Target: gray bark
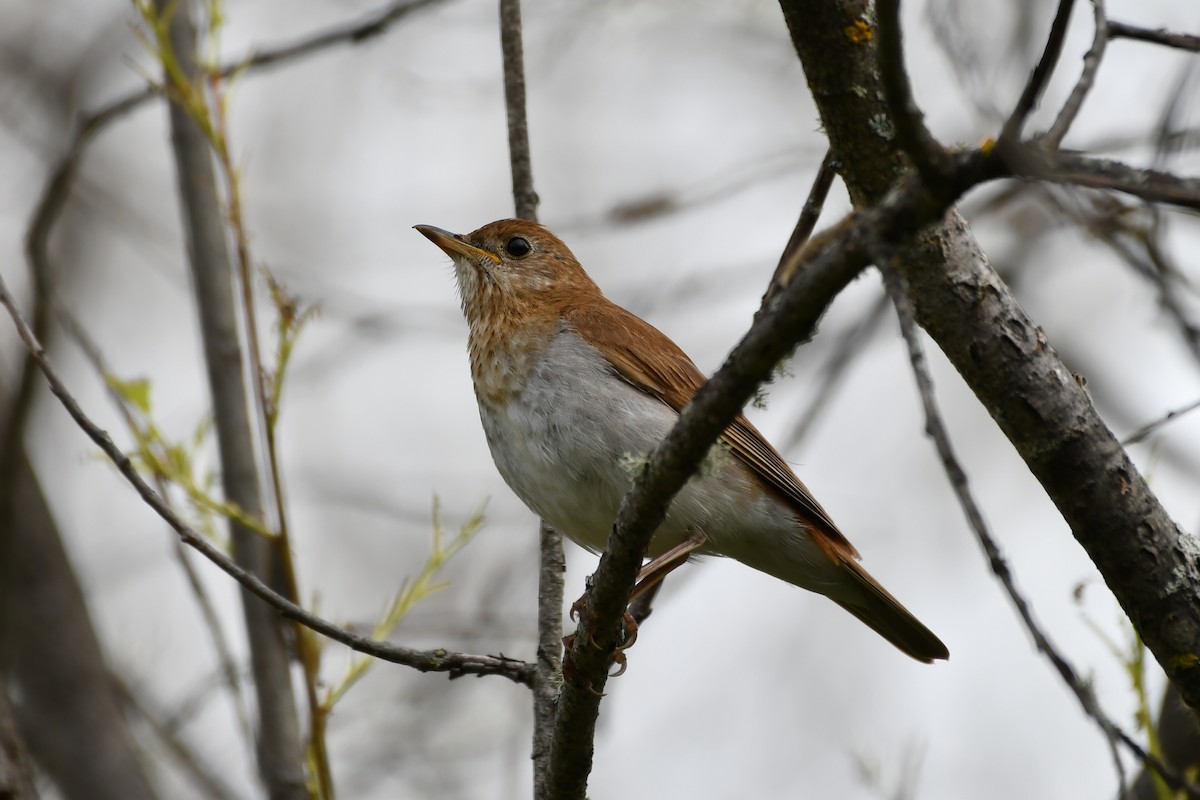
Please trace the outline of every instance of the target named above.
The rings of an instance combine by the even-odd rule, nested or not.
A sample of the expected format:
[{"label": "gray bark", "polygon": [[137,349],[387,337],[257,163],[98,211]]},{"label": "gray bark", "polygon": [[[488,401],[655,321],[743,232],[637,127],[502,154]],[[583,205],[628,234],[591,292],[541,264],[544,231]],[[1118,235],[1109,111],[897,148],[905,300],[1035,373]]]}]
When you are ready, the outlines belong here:
[{"label": "gray bark", "polygon": [[139,760],[75,574],[68,559],[46,501],[18,436],[1,472],[6,488],[0,519],[0,661],[13,701],[14,716],[32,755],[66,797],[82,800],[146,800],[157,797]]},{"label": "gray bark", "polygon": [[[961,215],[952,210],[941,224],[922,230],[916,242],[899,253],[893,266],[904,273],[919,322],[941,348],[1029,466],[1188,705],[1200,710],[1200,672],[1196,654],[1200,635],[1200,567],[1193,541],[1172,521],[1093,406],[1087,394],[987,262]],[[874,39],[846,36],[847,25],[875,19],[866,0],[780,0],[841,174],[857,208],[874,205],[907,168],[893,141]]]},{"label": "gray bark", "polygon": [[[198,124],[177,104],[171,103],[170,120],[188,254],[198,305],[220,457],[223,490],[227,498],[252,517],[262,518],[261,488],[234,297],[233,274],[210,146]],[[283,619],[272,609],[243,588],[242,594],[258,708],[258,764],[261,777],[274,800],[307,798],[299,721],[296,709]],[[194,79],[199,73],[195,62],[196,32],[190,17],[191,4],[183,0],[158,0],[160,14],[173,8],[170,31],[172,48],[186,76]],[[230,524],[235,561],[261,577],[267,576],[272,553],[269,542],[233,520]]]}]

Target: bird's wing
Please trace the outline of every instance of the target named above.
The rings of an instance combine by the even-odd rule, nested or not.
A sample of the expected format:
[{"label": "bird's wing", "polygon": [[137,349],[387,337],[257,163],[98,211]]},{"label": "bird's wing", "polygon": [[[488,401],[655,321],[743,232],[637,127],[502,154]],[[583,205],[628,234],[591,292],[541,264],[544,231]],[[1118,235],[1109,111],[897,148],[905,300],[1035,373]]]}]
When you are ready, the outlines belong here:
[{"label": "bird's wing", "polygon": [[[707,379],[687,355],[667,336],[637,316],[614,304],[606,302],[565,308],[562,318],[570,327],[604,356],[620,376],[640,390],[660,400],[679,413]],[[786,499],[807,525],[826,536],[813,538],[832,557],[857,558],[857,552],[780,455],[745,417],[739,414],[721,436],[735,456],[766,484]]]}]

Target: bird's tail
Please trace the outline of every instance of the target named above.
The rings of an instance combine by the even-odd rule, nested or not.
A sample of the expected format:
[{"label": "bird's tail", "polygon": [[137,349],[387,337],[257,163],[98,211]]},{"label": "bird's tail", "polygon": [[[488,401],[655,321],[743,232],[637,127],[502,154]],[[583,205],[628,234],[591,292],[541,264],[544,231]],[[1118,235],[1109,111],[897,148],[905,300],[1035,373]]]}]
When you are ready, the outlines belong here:
[{"label": "bird's tail", "polygon": [[841,565],[857,592],[858,597],[839,592],[840,596],[831,598],[841,606],[905,653],[918,661],[929,663],[936,659],[949,659],[949,653],[945,644],[888,592],[856,562],[849,558],[844,558]]}]

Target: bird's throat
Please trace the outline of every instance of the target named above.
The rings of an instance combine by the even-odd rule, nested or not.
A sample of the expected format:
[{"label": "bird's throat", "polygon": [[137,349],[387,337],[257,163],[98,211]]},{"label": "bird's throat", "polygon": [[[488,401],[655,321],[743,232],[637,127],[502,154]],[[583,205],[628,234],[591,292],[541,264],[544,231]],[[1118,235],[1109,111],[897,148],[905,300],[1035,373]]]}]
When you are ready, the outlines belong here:
[{"label": "bird's throat", "polygon": [[495,408],[501,407],[523,392],[558,323],[557,318],[516,313],[493,307],[490,313],[484,315],[468,314],[469,332],[469,358],[473,382],[479,403]]}]

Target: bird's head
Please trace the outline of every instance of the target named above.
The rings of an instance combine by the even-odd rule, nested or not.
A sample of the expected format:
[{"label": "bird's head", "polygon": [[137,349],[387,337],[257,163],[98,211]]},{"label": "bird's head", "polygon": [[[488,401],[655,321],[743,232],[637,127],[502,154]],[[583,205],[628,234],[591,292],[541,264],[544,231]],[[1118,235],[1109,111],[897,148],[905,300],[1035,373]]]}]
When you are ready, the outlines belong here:
[{"label": "bird's head", "polygon": [[541,225],[523,220],[507,219],[490,223],[468,234],[455,234],[433,226],[419,225],[414,227],[452,258],[464,312],[470,321],[497,313],[522,315],[555,314],[564,306],[599,291],[563,242]]}]

